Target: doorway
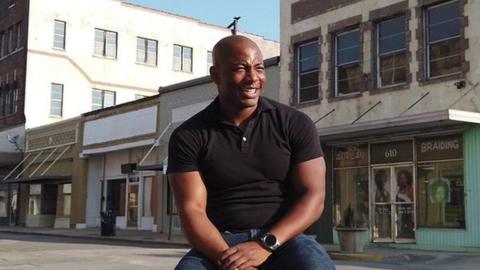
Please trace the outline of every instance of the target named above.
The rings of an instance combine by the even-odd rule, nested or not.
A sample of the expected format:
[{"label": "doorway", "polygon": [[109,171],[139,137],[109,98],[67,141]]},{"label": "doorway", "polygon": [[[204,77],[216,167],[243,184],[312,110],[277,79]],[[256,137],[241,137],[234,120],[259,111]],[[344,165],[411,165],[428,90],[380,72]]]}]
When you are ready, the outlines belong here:
[{"label": "doorway", "polygon": [[413,171],[413,165],[409,164],[402,164],[400,165],[389,165],[372,168],[371,186],[372,196],[371,201],[372,225],[372,230],[373,242],[415,243],[415,179]]}]

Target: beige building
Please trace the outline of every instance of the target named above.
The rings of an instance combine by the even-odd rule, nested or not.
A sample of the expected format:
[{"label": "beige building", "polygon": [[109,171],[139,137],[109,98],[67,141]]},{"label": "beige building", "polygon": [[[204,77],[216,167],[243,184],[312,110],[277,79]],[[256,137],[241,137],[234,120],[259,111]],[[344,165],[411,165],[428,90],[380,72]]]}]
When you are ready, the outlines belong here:
[{"label": "beige building", "polygon": [[[324,242],[338,241],[332,226],[344,225],[368,228],[367,241],[371,243],[388,243],[401,247],[454,250],[466,250],[480,247],[479,220],[477,216],[480,186],[477,181],[480,176],[478,164],[480,149],[480,58],[476,52],[480,49],[480,36],[477,30],[480,25],[480,2],[464,0],[445,1],[439,0],[392,0],[384,1],[362,0],[338,1],[281,1],[281,43],[280,100],[307,113],[316,123],[324,148],[328,165],[327,204],[323,218],[312,228]],[[354,211],[353,224],[344,224],[348,207]]]},{"label": "beige building", "polygon": [[[158,87],[206,76],[212,61],[211,52],[215,43],[232,32],[227,28],[203,23],[196,19],[148,8],[118,0],[93,0],[75,1],[53,0],[19,0],[15,1],[0,1],[0,175],[4,176],[22,160],[22,153],[25,149],[25,136],[26,130],[76,117],[88,112],[132,101],[147,96],[157,95]],[[15,224],[17,217],[10,208],[18,193],[15,186],[4,185],[0,180],[0,224]],[[253,39],[260,47],[265,58],[279,55],[279,43],[262,37],[239,32]]]}]

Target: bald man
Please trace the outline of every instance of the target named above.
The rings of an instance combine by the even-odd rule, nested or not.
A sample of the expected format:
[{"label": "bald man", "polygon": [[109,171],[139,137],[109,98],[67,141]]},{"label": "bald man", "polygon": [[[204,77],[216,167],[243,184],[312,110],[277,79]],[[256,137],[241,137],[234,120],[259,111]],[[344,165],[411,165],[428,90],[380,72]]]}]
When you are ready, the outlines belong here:
[{"label": "bald man", "polygon": [[260,96],[266,83],[266,77],[262,54],[257,45],[246,37],[235,35],[220,40],[213,49],[214,64],[210,69],[210,75],[218,90],[218,96],[208,107],[185,122],[175,130],[170,139],[168,175],[176,198],[176,203],[184,232],[193,249],[181,259],[176,269],[181,270],[219,269],[224,270],[276,269],[316,270],[336,268],[325,251],[318,243],[302,234],[304,230],[319,218],[323,210],[325,189],[325,166],[322,152],[315,127],[309,117],[294,109]]}]

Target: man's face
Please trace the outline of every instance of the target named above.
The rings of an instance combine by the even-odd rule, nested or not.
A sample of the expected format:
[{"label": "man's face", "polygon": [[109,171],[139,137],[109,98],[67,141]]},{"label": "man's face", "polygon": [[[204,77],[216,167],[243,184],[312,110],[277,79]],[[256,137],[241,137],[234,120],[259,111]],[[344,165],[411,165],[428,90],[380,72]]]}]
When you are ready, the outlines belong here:
[{"label": "man's face", "polygon": [[230,45],[229,50],[223,53],[218,60],[219,64],[215,69],[213,77],[218,89],[221,102],[226,106],[231,106],[239,110],[250,107],[255,107],[261,94],[266,81],[265,70],[262,55],[258,48],[252,44],[242,42]]}]

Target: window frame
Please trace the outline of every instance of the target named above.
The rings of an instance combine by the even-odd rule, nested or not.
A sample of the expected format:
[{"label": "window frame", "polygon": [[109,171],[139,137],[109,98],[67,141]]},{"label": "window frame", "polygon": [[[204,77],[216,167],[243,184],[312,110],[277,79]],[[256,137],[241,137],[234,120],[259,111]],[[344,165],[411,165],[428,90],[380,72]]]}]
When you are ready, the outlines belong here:
[{"label": "window frame", "polygon": [[381,60],[380,62],[382,56],[394,55],[400,52],[405,52],[405,55],[408,56],[408,51],[409,51],[407,39],[407,34],[408,30],[405,26],[403,34],[405,35],[405,45],[403,49],[391,51],[387,53],[381,54],[380,51],[380,24],[390,21],[398,19],[403,17],[402,23],[406,24],[407,17],[406,14],[399,14],[396,16],[377,21],[375,25],[375,66],[376,72],[375,80],[376,78],[375,85],[375,89],[387,89],[405,85],[408,84],[409,62],[407,61],[405,66],[406,70],[406,75],[405,73],[406,78],[404,82],[387,85],[381,85]]},{"label": "window frame", "polygon": [[[185,45],[174,44],[173,47],[173,65],[172,67],[174,71],[177,71],[189,73],[193,73],[193,47],[183,46]],[[188,70],[186,70],[184,66],[185,56],[185,49],[190,49],[191,53],[190,58],[190,69]],[[180,48],[181,57],[180,58],[180,69],[176,69],[175,66],[176,57],[175,56],[175,48],[178,48],[176,47]]]},{"label": "window frame", "polygon": [[[64,86],[63,84],[55,83],[51,83],[51,87],[50,104],[50,117],[59,117],[59,118],[63,117],[63,104],[64,90]],[[52,102],[55,101],[59,101],[60,103],[60,112],[58,115],[52,113],[52,107],[53,109]],[[60,88],[60,93],[61,97],[60,100],[56,99],[53,99],[53,96],[54,86],[59,86]]]},{"label": "window frame", "polygon": [[[448,77],[462,73],[461,68],[461,64],[458,68],[461,70],[454,72],[440,75],[436,76],[431,76],[431,67],[430,62],[431,64],[430,54],[431,50],[430,47],[432,44],[436,44],[447,41],[457,38],[463,38],[462,31],[462,25],[460,24],[459,34],[455,36],[450,37],[432,42],[430,42],[429,31],[429,21],[428,17],[429,11],[436,8],[454,3],[457,3],[459,9],[461,9],[461,3],[457,0],[451,0],[440,3],[424,7],[423,10],[423,26],[424,24],[423,30],[425,51],[424,55],[425,61],[424,60],[425,72],[424,76],[426,80],[433,80],[445,77]],[[462,48],[460,56],[465,53]],[[456,18],[459,20],[462,17],[460,16]]]},{"label": "window frame", "polygon": [[[158,64],[158,40],[146,38],[145,37],[137,36],[136,58],[136,63],[138,63],[150,66],[157,66]],[[150,58],[149,55],[149,49],[148,51],[149,46],[149,42],[154,42],[155,46],[155,56],[154,63],[150,63],[148,62]],[[139,50],[138,46],[140,40],[142,41],[143,45],[143,59],[139,59],[138,56]]]},{"label": "window frame", "polygon": [[[348,62],[341,65],[344,66],[353,64],[357,64],[361,70],[363,61],[362,56],[362,50],[363,50],[362,46],[361,35],[363,34],[359,26],[347,30],[339,31],[333,34],[333,44],[334,42],[333,51],[333,69],[334,67],[333,74],[334,72],[333,81],[333,94],[334,98],[343,97],[348,96],[355,95],[361,92],[360,90],[349,93],[343,94],[339,94],[338,79],[338,68],[340,67],[338,64],[338,37],[349,34],[358,31],[359,37],[358,44],[359,52],[359,56],[357,61]],[[363,73],[363,70],[360,71]]]},{"label": "window frame", "polygon": [[[96,88],[92,88],[92,92],[91,90],[92,96],[90,97],[92,97],[91,101],[92,101],[91,105],[91,109],[92,111],[107,108],[106,106],[105,108],[105,93],[112,93],[113,95],[113,105],[107,107],[111,107],[116,106],[116,92],[111,90],[105,90]],[[94,108],[93,105],[94,105],[93,100],[93,93],[97,91],[100,92],[101,96],[101,107],[97,108]]]},{"label": "window frame", "polygon": [[[113,31],[99,28],[94,28],[94,54],[95,56],[109,59],[117,59],[118,55],[118,32]],[[102,51],[101,53],[97,52],[97,48],[96,45],[98,41],[96,39],[97,35],[97,31],[102,33]],[[108,49],[108,45],[115,45],[115,51],[114,56],[111,56],[107,54]],[[107,34],[114,34],[115,36],[115,44],[109,44],[108,41]]]},{"label": "window frame", "polygon": [[[320,69],[321,65],[320,60],[321,56],[319,51],[317,51],[319,61],[317,65],[316,69],[307,71],[302,73],[300,65],[301,61],[300,57],[301,57],[300,51],[302,47],[305,47],[312,44],[318,44],[318,40],[314,40],[306,41],[298,44],[294,47],[296,47],[295,51],[296,57],[295,55],[296,69],[296,104],[304,104],[314,102],[320,99],[319,93],[320,85],[320,81],[318,77],[320,76]],[[300,92],[301,94],[300,81],[300,76],[310,74],[312,73],[317,73],[317,82],[316,86],[317,90],[317,98],[310,100],[305,101],[301,101]],[[321,49],[319,45],[317,49]]]},{"label": "window frame", "polygon": [[[62,50],[66,50],[66,22],[64,21],[55,19],[54,22],[54,27],[53,44],[53,48]],[[59,47],[55,46],[55,38],[56,36],[60,36],[63,38],[62,41],[62,47]],[[59,23],[63,24],[63,31],[62,35],[56,33],[56,29],[57,23]]]},{"label": "window frame", "polygon": [[20,49],[22,47],[21,44],[22,22],[18,22],[20,23],[17,23],[16,28],[16,49]]}]

